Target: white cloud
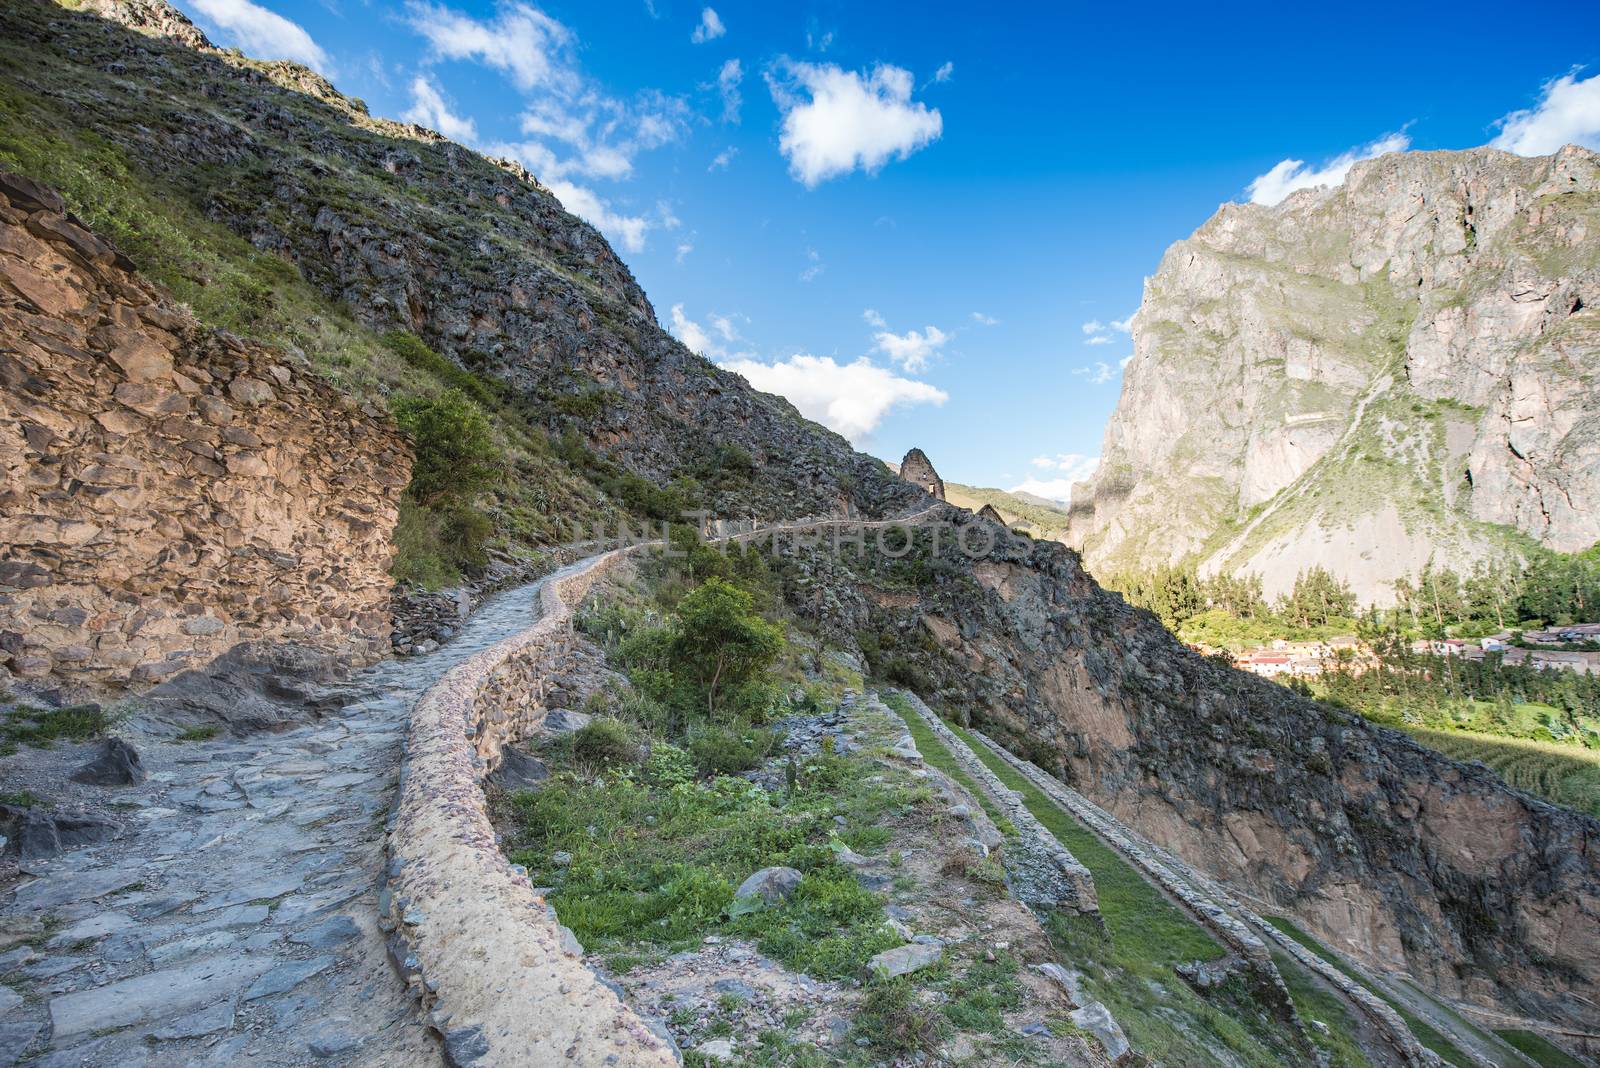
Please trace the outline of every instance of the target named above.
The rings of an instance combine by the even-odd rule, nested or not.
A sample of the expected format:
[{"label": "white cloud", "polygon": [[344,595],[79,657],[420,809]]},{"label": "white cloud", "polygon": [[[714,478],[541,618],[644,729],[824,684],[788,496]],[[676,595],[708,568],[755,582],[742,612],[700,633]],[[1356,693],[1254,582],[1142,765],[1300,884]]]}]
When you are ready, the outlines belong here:
[{"label": "white cloud", "polygon": [[453,114],[442,94],[427,77],[420,75],[413,80],[412,89],[414,100],[413,106],[401,116],[403,120],[433,129],[455,141],[470,144],[477,140],[477,132],[474,120]]},{"label": "white cloud", "polygon": [[1119,369],[1125,369],[1134,358],[1134,354],[1130,353],[1130,354],[1122,358],[1118,362]]},{"label": "white cloud", "polygon": [[718,15],[711,7],[705,7],[702,11],[700,21],[691,35],[692,42],[697,44],[705,43],[725,35],[727,29]]},{"label": "white cloud", "polygon": [[1090,345],[1096,345],[1109,344],[1113,340],[1107,335],[1101,334],[1099,335],[1091,336],[1086,339],[1085,344]]},{"label": "white cloud", "polygon": [[608,203],[591,189],[562,180],[551,180],[544,183],[568,211],[584,219],[613,239],[619,241],[628,251],[637,252],[644,248],[646,233],[653,223],[647,217],[627,215],[613,210]]},{"label": "white cloud", "polygon": [[1127,318],[1108,322],[1093,319],[1082,324],[1081,329],[1085,337],[1084,344],[1092,346],[1097,346],[1111,343],[1113,338],[1109,335],[1113,332],[1130,333],[1134,315],[1130,314]]},{"label": "white cloud", "polygon": [[826,267],[822,261],[819,253],[814,249],[808,248],[806,253],[808,264],[800,273],[799,278],[802,282],[809,283],[825,271]]},{"label": "white cloud", "polygon": [[193,0],[192,7],[205,19],[214,24],[230,39],[249,54],[268,59],[286,59],[301,63],[327,75],[331,70],[331,62],[327,54],[300,25],[248,0]]},{"label": "white cloud", "polygon": [[998,319],[980,312],[975,311],[971,313],[971,318],[975,323],[985,326],[993,326],[999,323]]},{"label": "white cloud", "polygon": [[708,313],[705,326],[688,318],[681,303],[670,308],[671,332],[687,347],[698,354],[713,359],[749,359],[749,353],[731,352],[729,346],[742,339],[736,321],[745,320],[744,315]]},{"label": "white cloud", "polygon": [[541,87],[569,91],[575,88],[576,73],[570,55],[576,36],[563,24],[531,6],[520,3],[505,6],[493,21],[479,21],[440,5],[413,0],[408,6],[410,24],[429,41],[438,57],[459,60],[475,60],[506,73],[517,87],[525,92]]},{"label": "white cloud", "polygon": [[688,255],[694,250],[694,246],[691,242],[685,241],[678,244],[676,248],[675,262],[679,264],[683,263]]},{"label": "white cloud", "polygon": [[1111,329],[1124,334],[1130,333],[1133,321],[1137,312],[1136,312],[1121,320],[1114,320],[1108,324]]},{"label": "white cloud", "polygon": [[[583,73],[576,60],[577,37],[570,29],[527,3],[504,4],[494,18],[481,21],[439,4],[413,0],[407,6],[407,22],[432,45],[431,59],[471,60],[503,73],[528,100],[519,122],[525,140],[482,145],[488,153],[520,160],[574,213],[588,220],[628,251],[642,251],[648,230],[679,226],[669,205],[658,204],[656,216],[618,211],[586,182],[596,180],[623,180],[631,176],[637,155],[677,140],[688,129],[689,109],[685,100],[653,91],[642,92],[629,102],[613,98]],[[445,134],[470,139],[475,133],[472,120],[452,115],[432,83],[420,78],[413,88],[418,101],[407,117],[427,115]],[[444,124],[455,123],[456,135]]]},{"label": "white cloud", "polygon": [[1095,361],[1092,365],[1076,368],[1071,373],[1076,376],[1086,377],[1091,384],[1103,384],[1110,381],[1114,377],[1115,373],[1108,363],[1101,361]]},{"label": "white cloud", "polygon": [[1544,84],[1539,102],[1535,107],[1510,113],[1498,121],[1501,132],[1490,144],[1494,147],[1525,156],[1550,154],[1571,143],[1600,151],[1600,74],[1579,82],[1575,71]]},{"label": "white cloud", "polygon": [[710,172],[727,168],[738,153],[738,147],[729,146],[715,156],[706,169]]},{"label": "white cloud", "polygon": [[1253,179],[1246,190],[1252,203],[1265,205],[1275,205],[1299,189],[1340,185],[1353,164],[1385,154],[1406,150],[1410,144],[1409,136],[1402,132],[1387,134],[1369,144],[1348,150],[1319,168],[1308,168],[1304,161],[1285,158],[1267,172]]},{"label": "white cloud", "polygon": [[927,326],[924,333],[914,330],[898,335],[890,331],[884,318],[873,309],[865,309],[862,318],[870,325],[876,328],[874,335],[875,351],[880,352],[908,372],[916,373],[925,369],[932,358],[952,336],[932,325]]},{"label": "white cloud", "polygon": [[1030,478],[1011,488],[1010,492],[1031,494],[1066,503],[1070,501],[1072,484],[1089,478],[1098,467],[1099,457],[1073,453],[1035,457],[1031,462],[1033,466],[1056,474],[1051,478]]},{"label": "white cloud", "polygon": [[755,388],[784,396],[806,417],[822,423],[858,445],[877,428],[888,413],[897,407],[920,404],[943,405],[949,395],[930,384],[902,377],[864,357],[843,365],[831,358],[800,354],[771,365],[747,357],[723,362],[721,366],[744,376]]},{"label": "white cloud", "polygon": [[858,169],[874,174],[892,158],[905,158],[938,138],[943,131],[940,111],[911,101],[912,79],[910,71],[890,65],[878,65],[868,74],[844,70],[835,65],[787,61],[782,67],[787,80],[768,75],[769,90],[783,115],[779,146],[790,166],[791,174],[809,188]]},{"label": "white cloud", "polygon": [[737,57],[726,61],[719,70],[717,81],[717,87],[722,99],[723,106],[722,121],[729,123],[739,123],[742,103],[742,96],[739,88],[743,77],[743,70],[741,62]]},{"label": "white cloud", "polygon": [[706,331],[696,322],[687,318],[684,312],[684,307],[681,303],[672,305],[670,312],[672,333],[691,351],[703,356],[719,354]]},{"label": "white cloud", "polygon": [[934,76],[935,83],[944,83],[949,81],[953,75],[953,62],[948,61],[939,67]]},{"label": "white cloud", "polygon": [[1096,319],[1084,323],[1081,328],[1084,335],[1092,335],[1103,331],[1107,329],[1106,324]]}]

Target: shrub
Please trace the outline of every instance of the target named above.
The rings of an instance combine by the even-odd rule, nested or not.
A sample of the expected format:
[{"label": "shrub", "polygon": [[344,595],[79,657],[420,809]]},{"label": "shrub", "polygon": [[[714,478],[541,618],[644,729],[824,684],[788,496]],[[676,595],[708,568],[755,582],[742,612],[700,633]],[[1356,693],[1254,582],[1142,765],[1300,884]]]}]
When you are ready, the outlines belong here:
[{"label": "shrub", "polygon": [[701,727],[690,735],[687,742],[688,748],[699,771],[706,776],[729,775],[758,767],[771,752],[776,742],[773,732],[758,728],[732,729],[726,726],[713,724]]},{"label": "shrub", "polygon": [[572,735],[573,757],[582,764],[592,767],[608,767],[633,763],[638,760],[638,747],[626,725],[619,720],[608,718],[594,719]]},{"label": "shrub", "polygon": [[662,786],[672,786],[690,782],[694,779],[697,770],[694,759],[688,752],[670,743],[658,742],[652,746],[646,766],[646,775],[652,783]]},{"label": "shrub", "polygon": [[392,402],[396,421],[413,439],[416,456],[408,492],[417,502],[430,506],[448,501],[467,505],[503,479],[503,458],[494,443],[491,427],[481,409],[459,390],[451,387],[436,396],[406,395]]}]

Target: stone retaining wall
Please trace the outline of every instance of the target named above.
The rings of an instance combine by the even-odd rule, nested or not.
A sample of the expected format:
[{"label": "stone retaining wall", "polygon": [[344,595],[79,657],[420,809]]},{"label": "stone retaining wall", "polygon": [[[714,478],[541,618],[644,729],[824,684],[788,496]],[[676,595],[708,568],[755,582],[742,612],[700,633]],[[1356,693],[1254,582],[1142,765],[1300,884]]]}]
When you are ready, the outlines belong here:
[{"label": "stone retaining wall", "polygon": [[904,698],[918,716],[941,741],[963,771],[979,784],[1021,834],[1037,844],[1037,851],[1049,857],[1066,887],[1066,892],[1060,895],[1057,903],[1083,914],[1099,915],[1099,905],[1092,875],[1034,816],[1018,794],[1005,785],[935,713],[912,692],[901,690],[896,692]]},{"label": "stone retaining wall", "polygon": [[358,407],[309,370],[288,364],[272,349],[200,326],[183,306],[135,275],[132,264],[69,216],[57,194],[22,177],[0,173],[0,672],[48,685],[64,681],[93,690],[151,685],[250,639],[304,642],[369,660],[387,648],[392,528],[411,467],[409,448],[386,414]]},{"label": "stone retaining wall", "polygon": [[605,1065],[669,1066],[677,1063],[674,1049],[624,1004],[616,992],[582,962],[580,949],[527,879],[502,853],[484,806],[481,780],[498,762],[503,748],[531,732],[543,718],[544,680],[561,669],[573,643],[572,610],[596,579],[618,564],[627,551],[617,550],[566,567],[539,584],[542,615],[532,627],[455,666],[424,694],[413,711],[406,762],[388,829],[389,866],[380,909],[395,961],[445,1043],[447,1064],[480,1066]]},{"label": "stone retaining wall", "polygon": [[1401,1064],[1418,1068],[1442,1063],[1436,1055],[1422,1047],[1393,1007],[1248,909],[1221,886],[1186,863],[1135,835],[1097,804],[1028,761],[1023,760],[975,729],[973,735],[1169,894],[1175,898],[1230,949],[1267,972],[1281,989],[1283,984],[1265,942],[1250,929],[1256,929],[1333,986],[1359,1007],[1399,1055]]}]

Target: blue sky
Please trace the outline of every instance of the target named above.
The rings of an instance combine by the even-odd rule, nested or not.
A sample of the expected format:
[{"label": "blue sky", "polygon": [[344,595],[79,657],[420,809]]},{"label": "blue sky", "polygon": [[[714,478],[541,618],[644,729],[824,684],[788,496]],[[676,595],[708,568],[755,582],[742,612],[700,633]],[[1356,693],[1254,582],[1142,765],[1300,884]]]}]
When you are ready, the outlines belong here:
[{"label": "blue sky", "polygon": [[370,2],[347,0],[175,0],[217,42],[263,57],[307,61],[383,116],[414,119],[486,152],[520,157],[570,208],[602,227],[642,283],[665,327],[888,460],[918,444],[949,480],[1064,493],[1066,481],[1091,469],[1132,343],[1125,325],[1164,249],[1199,226],[1224,200],[1277,199],[1298,185],[1337,182],[1349,160],[1378,150],[1464,148],[1492,142],[1531,155],[1571,140],[1600,148],[1600,4],[1524,2],[1510,28],[1503,4],[1456,3],[1401,11],[1389,4],[1289,10],[1287,5],[1020,5],[986,12],[955,4],[686,3],[664,0]]}]

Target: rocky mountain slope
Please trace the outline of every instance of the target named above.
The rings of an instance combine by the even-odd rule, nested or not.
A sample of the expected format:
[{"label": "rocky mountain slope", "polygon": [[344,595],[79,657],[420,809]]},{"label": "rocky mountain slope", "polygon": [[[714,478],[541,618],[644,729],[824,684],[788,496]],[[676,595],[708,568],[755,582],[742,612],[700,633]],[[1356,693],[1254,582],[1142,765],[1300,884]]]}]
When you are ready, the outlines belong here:
[{"label": "rocky mountain slope", "polygon": [[[270,320],[309,363],[353,391],[381,395],[387,388],[369,356],[337,333],[344,315],[365,338],[408,330],[455,364],[517,390],[553,438],[573,430],[585,447],[660,485],[678,481],[683,503],[770,517],[819,513],[851,504],[874,513],[915,492],[839,437],[803,420],[788,403],[695,356],[664,331],[625,264],[593,228],[575,218],[520,165],[490,161],[421,127],[377,119],[318,75],[293,63],[263,63],[212,47],[189,21],[161,0],[97,0],[86,14],[40,0],[23,0],[0,8],[1,98],[0,161],[56,186],[97,231],[119,237],[132,261],[225,326],[250,330]],[[183,211],[184,240],[201,247],[226,241],[194,226],[197,218],[245,239],[259,258],[245,278],[214,277],[206,256],[178,259],[169,241],[138,247],[153,214]],[[304,279],[320,303],[300,309],[283,296]],[[156,204],[125,205],[130,186],[153,193]]]},{"label": "rocky mountain slope", "polygon": [[1228,203],[1191,237],[1172,246],[1149,281],[1134,326],[1135,349],[1093,480],[1075,492],[1070,540],[1100,574],[1193,558],[1206,570],[1261,573],[1269,596],[1288,589],[1298,571],[1318,563],[1350,581],[1364,601],[1387,602],[1394,578],[1415,575],[1429,560],[1458,566],[1534,541],[1561,551],[1580,551],[1600,536],[1600,157],[1570,146],[1550,157],[1522,158],[1492,149],[1394,154],[1356,165],[1339,188],[1300,191],[1274,207]]}]

